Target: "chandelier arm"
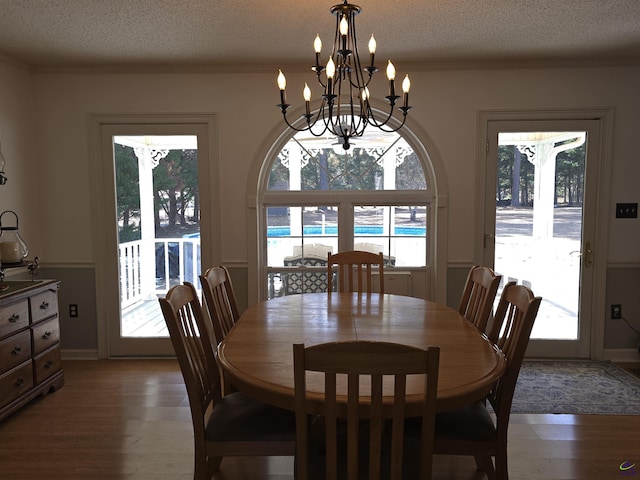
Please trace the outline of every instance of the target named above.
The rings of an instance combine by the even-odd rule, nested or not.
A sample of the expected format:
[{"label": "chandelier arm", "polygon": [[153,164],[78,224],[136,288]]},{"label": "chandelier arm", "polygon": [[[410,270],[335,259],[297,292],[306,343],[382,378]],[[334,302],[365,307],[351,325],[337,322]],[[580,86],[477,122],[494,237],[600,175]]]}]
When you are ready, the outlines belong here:
[{"label": "chandelier arm", "polygon": [[[288,127],[298,132],[310,131],[313,134],[312,128],[316,125],[317,122],[320,117],[321,108],[316,115],[316,118],[311,123],[310,118],[311,116],[307,117],[307,115],[302,115],[302,118],[307,118],[306,126],[302,127],[298,127],[291,123],[287,117],[286,110],[282,111],[284,121]],[[326,126],[322,133],[314,136],[320,136],[326,132]]]},{"label": "chandelier arm", "polygon": [[[322,66],[322,70],[316,71],[317,79],[318,84],[324,89],[326,90],[327,86],[327,84],[322,81],[321,73],[325,70]],[[315,69],[315,67],[312,68]]]},{"label": "chandelier arm", "polygon": [[395,132],[399,130],[399,129],[403,127],[406,121],[406,115],[403,115],[401,123],[396,127],[387,127],[387,124],[388,120],[392,117],[388,117],[386,122],[380,124],[374,123],[373,125],[377,128],[384,132],[389,133]]},{"label": "chandelier arm", "polygon": [[287,126],[293,130],[299,132],[301,132],[309,130],[311,128],[308,126],[301,128],[297,127],[290,123],[287,117],[286,118],[286,113],[283,112],[283,118]]},{"label": "chandelier arm", "polygon": [[370,123],[377,128],[380,128],[385,125],[393,118],[393,114],[394,110],[392,106],[389,110],[385,119],[381,121],[378,121],[375,117],[372,111],[370,111],[369,115]]},{"label": "chandelier arm", "polygon": [[328,102],[328,104],[320,110],[323,123],[325,126],[325,131],[329,130],[328,131],[335,136],[339,136],[339,132],[338,132],[334,123],[334,119],[333,110],[334,107],[333,102]]}]

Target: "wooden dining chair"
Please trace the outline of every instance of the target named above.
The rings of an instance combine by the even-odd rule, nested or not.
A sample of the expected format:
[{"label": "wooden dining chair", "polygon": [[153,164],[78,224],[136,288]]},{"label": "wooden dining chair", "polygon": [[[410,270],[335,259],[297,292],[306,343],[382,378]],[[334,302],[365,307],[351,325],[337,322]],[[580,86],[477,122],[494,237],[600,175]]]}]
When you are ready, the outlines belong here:
[{"label": "wooden dining chair", "polygon": [[199,276],[205,303],[209,317],[212,323],[216,344],[222,341],[240,317],[232,282],[228,269],[223,266],[215,266],[206,270],[205,273]]},{"label": "wooden dining chair", "polygon": [[[495,316],[496,321],[493,327],[496,331],[497,347],[505,354],[507,364],[505,372],[494,385],[485,400],[478,401],[458,409],[437,414],[434,452],[438,454],[453,455],[467,455],[475,457],[478,470],[485,472],[490,480],[508,480],[507,453],[507,436],[513,396],[520,369],[540,303],[542,298],[534,296],[530,289],[525,286],[509,283],[503,290]],[[419,420],[411,419],[407,426],[408,435],[417,435],[419,431]],[[495,413],[495,423],[487,407],[487,401]]]},{"label": "wooden dining chair", "polygon": [[462,294],[458,311],[483,333],[487,333],[487,325],[491,315],[496,295],[502,276],[495,274],[493,270],[486,266],[480,266],[476,265],[471,268],[468,274],[464,289]]},{"label": "wooden dining chair", "polygon": [[222,395],[221,379],[212,344],[208,334],[203,312],[195,288],[190,284],[173,286],[165,297],[159,300],[186,387],[191,413],[194,436],[195,458],[194,480],[209,480],[214,472],[219,470],[224,456],[293,456],[295,452],[295,416],[293,412],[270,406],[238,392]]},{"label": "wooden dining chair", "polygon": [[[328,253],[328,291],[349,292],[372,293],[372,272],[377,270],[379,277],[379,293],[384,294],[384,259],[381,251],[377,254],[369,252],[356,250],[335,253],[337,254]],[[337,266],[336,285],[334,285],[334,266]]]},{"label": "wooden dining chair", "polygon": [[[433,429],[439,366],[439,347],[430,347],[424,350],[409,346],[384,342],[348,341],[321,344],[304,348],[304,344],[293,344],[295,402],[297,437],[296,480],[346,478],[350,480],[365,478],[376,480],[383,478],[397,480],[407,477],[407,467],[403,478],[404,461],[409,460],[403,434],[405,418],[405,389],[408,375],[424,375],[424,400],[421,419],[424,426],[418,448],[414,452],[410,478],[425,480],[431,478],[432,470]],[[320,418],[325,427],[318,441],[308,423],[307,384],[307,371],[312,376],[321,371],[324,375],[324,401]],[[338,404],[337,384],[348,383],[346,404]],[[392,394],[392,404],[383,404],[383,397]],[[370,391],[364,391],[364,385],[370,385]]]}]

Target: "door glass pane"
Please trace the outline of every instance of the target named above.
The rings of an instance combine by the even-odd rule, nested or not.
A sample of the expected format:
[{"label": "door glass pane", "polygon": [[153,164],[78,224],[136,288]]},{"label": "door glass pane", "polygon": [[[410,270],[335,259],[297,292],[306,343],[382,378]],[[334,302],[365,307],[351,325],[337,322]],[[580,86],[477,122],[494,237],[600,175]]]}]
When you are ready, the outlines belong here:
[{"label": "door glass pane", "polygon": [[118,236],[121,312],[120,337],[169,337],[157,298],[164,295],[173,285],[189,281],[199,288],[200,260],[200,242],[198,178],[197,171],[197,136],[119,136],[114,138],[118,224]]},{"label": "door glass pane", "polygon": [[553,339],[576,340],[579,332],[579,306],[585,157],[586,147],[586,132],[520,132],[522,133],[499,133],[498,168],[496,208],[495,271],[503,275],[503,282],[513,281],[529,286],[535,294],[543,298],[531,337],[539,339]]}]

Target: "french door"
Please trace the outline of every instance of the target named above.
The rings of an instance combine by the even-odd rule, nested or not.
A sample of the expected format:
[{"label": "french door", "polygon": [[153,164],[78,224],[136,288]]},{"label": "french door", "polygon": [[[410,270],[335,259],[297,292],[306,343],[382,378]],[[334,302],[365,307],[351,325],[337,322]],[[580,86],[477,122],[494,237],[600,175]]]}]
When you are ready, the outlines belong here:
[{"label": "french door", "polygon": [[[175,284],[189,281],[197,285],[201,264],[212,264],[210,249],[200,247],[212,242],[211,227],[214,215],[211,211],[212,203],[210,144],[211,126],[206,123],[132,123],[125,117],[122,122],[107,118],[96,126],[100,147],[100,163],[93,174],[101,176],[95,197],[101,222],[95,224],[99,251],[96,256],[96,272],[100,357],[137,356],[170,356],[174,353],[157,300]],[[169,173],[159,174],[153,170],[163,168],[162,162],[172,162]],[[185,189],[184,185],[191,185],[193,191],[189,195],[177,193],[174,188]],[[176,174],[193,178],[168,179]],[[184,230],[187,224],[192,228],[188,231]],[[172,187],[172,181],[180,187]]]},{"label": "french door", "polygon": [[556,120],[552,121],[489,121],[487,125],[486,191],[484,233],[484,261],[503,276],[503,282],[512,281],[529,286],[535,294],[543,298],[529,344],[527,356],[585,358],[590,356],[591,335],[594,307],[595,270],[594,266],[597,204],[597,174],[600,162],[599,154],[600,124],[598,120]]}]

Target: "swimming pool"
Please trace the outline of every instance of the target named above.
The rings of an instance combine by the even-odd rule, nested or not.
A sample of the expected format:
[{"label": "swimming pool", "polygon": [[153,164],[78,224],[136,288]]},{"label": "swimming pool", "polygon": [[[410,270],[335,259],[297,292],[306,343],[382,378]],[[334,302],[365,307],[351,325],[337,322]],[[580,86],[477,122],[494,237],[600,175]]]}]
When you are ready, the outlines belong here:
[{"label": "swimming pool", "polygon": [[[337,226],[328,226],[324,227],[320,225],[311,225],[303,227],[303,235],[308,236],[320,236],[322,235],[333,236],[337,235],[338,231]],[[424,236],[426,232],[426,228],[422,226],[395,226],[393,236]],[[356,226],[354,234],[359,235],[384,236],[383,226]],[[291,228],[288,226],[269,226],[267,233],[267,237],[287,237],[291,236]]]}]

